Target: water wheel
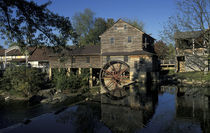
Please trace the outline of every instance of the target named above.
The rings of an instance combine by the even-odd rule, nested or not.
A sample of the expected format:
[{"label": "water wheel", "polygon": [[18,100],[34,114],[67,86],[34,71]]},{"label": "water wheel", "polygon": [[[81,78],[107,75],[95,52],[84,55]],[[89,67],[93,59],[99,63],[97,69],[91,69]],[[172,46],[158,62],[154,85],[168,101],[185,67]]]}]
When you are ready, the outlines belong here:
[{"label": "water wheel", "polygon": [[129,75],[129,65],[122,61],[111,61],[104,65],[105,66],[101,69],[100,76],[100,80],[101,84],[103,87],[107,92],[107,93],[113,97],[123,97],[127,95],[127,93],[125,89],[125,86],[130,82]]}]

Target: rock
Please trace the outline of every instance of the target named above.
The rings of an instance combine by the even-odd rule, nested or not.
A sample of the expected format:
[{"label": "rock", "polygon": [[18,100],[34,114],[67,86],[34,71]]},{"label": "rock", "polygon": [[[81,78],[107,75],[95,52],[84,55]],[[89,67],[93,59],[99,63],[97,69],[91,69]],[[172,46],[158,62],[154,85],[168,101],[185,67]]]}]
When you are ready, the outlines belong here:
[{"label": "rock", "polygon": [[42,100],[39,102],[47,104],[52,102],[52,98],[47,98]]},{"label": "rock", "polygon": [[55,94],[61,93],[62,91],[60,89],[56,91]]},{"label": "rock", "polygon": [[29,100],[29,103],[32,104],[39,104],[40,103],[43,98],[44,100],[44,97],[43,96],[36,95],[32,96]]},{"label": "rock", "polygon": [[4,98],[5,100],[6,101],[7,101],[11,98],[8,96]]},{"label": "rock", "polygon": [[88,101],[89,99],[90,98],[86,98],[85,101]]},{"label": "rock", "polygon": [[46,89],[44,90],[40,90],[37,94],[37,95],[45,97],[50,97],[54,95],[56,91],[55,89]]}]

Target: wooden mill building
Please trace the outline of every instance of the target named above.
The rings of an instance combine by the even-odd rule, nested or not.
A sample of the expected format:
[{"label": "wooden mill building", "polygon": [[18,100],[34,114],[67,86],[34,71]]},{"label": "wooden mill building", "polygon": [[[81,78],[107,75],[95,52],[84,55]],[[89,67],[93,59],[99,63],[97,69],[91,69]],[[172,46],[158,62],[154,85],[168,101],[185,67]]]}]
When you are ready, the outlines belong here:
[{"label": "wooden mill building", "polygon": [[[81,73],[81,70],[86,68],[90,70],[91,80],[93,76],[97,76],[99,72],[103,65],[110,61],[114,60],[118,60],[126,62],[130,67],[130,80],[135,80],[138,76],[138,72],[155,72],[158,70],[158,66],[157,57],[154,53],[154,48],[153,46],[155,39],[150,36],[134,26],[120,19],[111,27],[107,30],[100,36],[101,44],[96,46],[71,47],[62,51],[58,54],[53,54],[49,55],[49,72],[50,78],[52,75],[52,68],[66,68],[68,72],[73,71],[78,71],[78,73]],[[92,86],[92,81],[90,83]]]},{"label": "wooden mill building", "polygon": [[205,34],[201,31],[180,32],[176,32],[174,36],[176,48],[176,71],[179,72],[201,71],[209,71],[210,69],[210,62],[208,48],[207,44],[210,37],[210,30],[206,30]]}]

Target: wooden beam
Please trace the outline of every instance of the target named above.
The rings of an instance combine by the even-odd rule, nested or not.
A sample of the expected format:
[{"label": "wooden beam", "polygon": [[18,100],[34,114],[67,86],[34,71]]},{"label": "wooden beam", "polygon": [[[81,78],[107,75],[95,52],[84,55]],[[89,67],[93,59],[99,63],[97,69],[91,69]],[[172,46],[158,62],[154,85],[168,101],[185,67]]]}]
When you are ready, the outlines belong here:
[{"label": "wooden beam", "polygon": [[93,86],[93,79],[92,72],[92,68],[90,68],[90,72],[89,83],[89,87],[92,88]]},{"label": "wooden beam", "polygon": [[52,69],[50,65],[49,70],[49,78],[51,81],[52,77]]},{"label": "wooden beam", "polygon": [[69,66],[67,69],[67,76],[70,76],[71,70],[71,68]]},{"label": "wooden beam", "polygon": [[79,72],[79,76],[81,73],[81,68],[78,68]]}]

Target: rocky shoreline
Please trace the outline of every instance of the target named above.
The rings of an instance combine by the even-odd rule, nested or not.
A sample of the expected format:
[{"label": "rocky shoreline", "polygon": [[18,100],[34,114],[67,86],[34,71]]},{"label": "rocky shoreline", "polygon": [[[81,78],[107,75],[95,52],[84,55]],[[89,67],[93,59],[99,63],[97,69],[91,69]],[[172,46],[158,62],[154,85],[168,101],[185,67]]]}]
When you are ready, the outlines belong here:
[{"label": "rocky shoreline", "polygon": [[78,97],[83,96],[87,98],[91,98],[90,97],[95,95],[99,93],[93,94],[89,92],[77,92],[73,93],[68,91],[64,91],[53,89],[46,89],[44,90],[40,90],[37,94],[30,97],[22,97],[13,95],[9,95],[9,94],[5,92],[1,92],[0,95],[0,101],[2,101],[6,102],[11,100],[18,101],[27,101],[31,104],[40,104],[38,103],[45,104],[53,104],[60,103],[72,97]]}]

